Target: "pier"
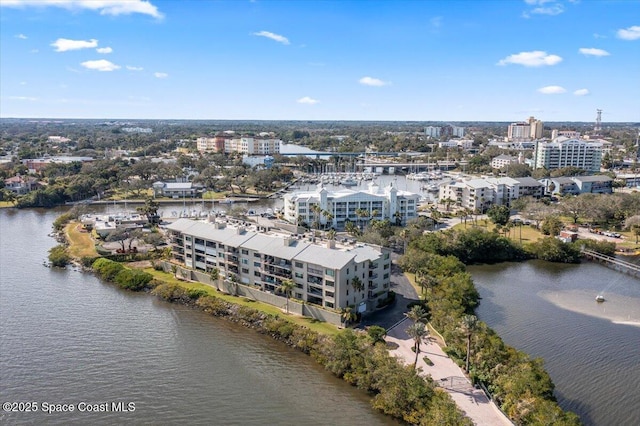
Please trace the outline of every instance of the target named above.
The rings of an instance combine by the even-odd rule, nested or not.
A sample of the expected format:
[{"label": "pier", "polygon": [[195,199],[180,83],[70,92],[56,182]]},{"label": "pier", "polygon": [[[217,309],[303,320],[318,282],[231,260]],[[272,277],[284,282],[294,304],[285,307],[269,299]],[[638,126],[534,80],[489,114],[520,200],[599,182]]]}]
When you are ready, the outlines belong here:
[{"label": "pier", "polygon": [[635,277],[640,277],[640,265],[638,265],[628,262],[590,250],[582,248],[581,251],[585,258],[598,261],[604,263],[608,266],[612,268],[629,274]]}]

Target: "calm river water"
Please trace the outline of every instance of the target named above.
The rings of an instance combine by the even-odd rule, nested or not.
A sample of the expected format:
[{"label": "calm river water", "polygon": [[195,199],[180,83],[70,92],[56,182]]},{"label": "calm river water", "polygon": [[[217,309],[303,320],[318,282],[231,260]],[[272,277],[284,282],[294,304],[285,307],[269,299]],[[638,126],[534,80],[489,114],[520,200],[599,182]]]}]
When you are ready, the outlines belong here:
[{"label": "calm river water", "polygon": [[[479,318],[495,329],[505,342],[533,356],[544,358],[546,367],[556,385],[556,395],[563,408],[576,412],[586,425],[640,425],[640,280],[597,264],[564,265],[535,261],[530,262],[475,266],[468,268],[483,299],[477,313]],[[603,294],[607,301],[599,305],[595,301],[596,294]]]},{"label": "calm river water", "polygon": [[[187,424],[260,425],[395,424],[370,408],[368,396],[329,374],[313,362],[311,358],[257,333],[191,309],[163,302],[152,296],[122,291],[80,271],[51,269],[43,266],[49,248],[57,243],[47,235],[51,230],[51,223],[62,211],[11,210],[2,209],[0,215],[0,402],[26,402],[76,404],[74,413],[0,413],[0,424]],[[135,411],[98,413],[78,412],[80,402],[94,404],[135,402]]]}]

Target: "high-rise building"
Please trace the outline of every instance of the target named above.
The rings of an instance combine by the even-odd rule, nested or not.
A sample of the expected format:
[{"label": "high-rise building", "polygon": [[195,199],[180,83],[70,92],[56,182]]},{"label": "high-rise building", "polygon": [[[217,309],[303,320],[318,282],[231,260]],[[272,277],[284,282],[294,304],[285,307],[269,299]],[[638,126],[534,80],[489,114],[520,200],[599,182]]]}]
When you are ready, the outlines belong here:
[{"label": "high-rise building", "polygon": [[535,168],[545,168],[549,170],[557,169],[567,167],[577,167],[592,173],[600,171],[602,156],[602,144],[598,142],[591,142],[575,139],[571,139],[561,136],[549,142],[537,142],[535,150]]},{"label": "high-rise building", "polygon": [[535,119],[535,117],[530,117],[526,122],[516,123],[512,123],[508,128],[508,139],[511,141],[528,141],[542,138],[543,134],[544,126],[542,121]]},{"label": "high-rise building", "polygon": [[441,128],[436,126],[429,126],[425,127],[425,135],[432,138],[439,138],[441,133]]}]

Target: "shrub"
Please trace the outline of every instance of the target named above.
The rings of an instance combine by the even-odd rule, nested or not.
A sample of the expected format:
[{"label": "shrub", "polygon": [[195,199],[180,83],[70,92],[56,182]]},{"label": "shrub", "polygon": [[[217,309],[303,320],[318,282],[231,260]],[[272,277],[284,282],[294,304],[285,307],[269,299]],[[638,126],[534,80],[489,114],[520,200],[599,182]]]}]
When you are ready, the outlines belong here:
[{"label": "shrub", "polygon": [[198,299],[208,294],[206,290],[202,289],[188,289],[187,292],[188,297],[192,299]]},{"label": "shrub", "polygon": [[423,360],[426,364],[426,365],[431,366],[435,365],[434,364],[426,355],[425,357],[424,355]]},{"label": "shrub", "polygon": [[56,267],[65,267],[71,262],[71,257],[68,252],[67,247],[63,245],[57,245],[49,250],[49,254],[48,258],[52,265]]},{"label": "shrub", "polygon": [[92,265],[92,267],[97,274],[102,278],[109,281],[113,281],[119,272],[124,269],[123,265],[114,261],[104,258],[98,258]]},{"label": "shrub", "polygon": [[80,259],[81,264],[85,267],[91,267],[97,258],[98,257],[84,256]]},{"label": "shrub", "polygon": [[199,298],[196,303],[202,310],[213,315],[218,316],[229,315],[229,307],[228,303],[219,298],[210,295],[206,295]]},{"label": "shrub", "polygon": [[151,274],[138,270],[132,270],[127,268],[123,268],[115,277],[115,282],[122,288],[131,290],[135,291],[139,291],[145,288],[146,286],[153,278]]},{"label": "shrub", "polygon": [[534,254],[537,258],[551,262],[568,263],[579,263],[581,255],[578,247],[570,243],[565,243],[554,237],[546,237],[536,242],[532,243],[527,246],[527,250]]},{"label": "shrub", "polygon": [[593,240],[593,239],[576,240],[573,244],[579,251],[582,246],[587,249],[606,255],[611,256],[615,255],[616,244],[614,242]]},{"label": "shrub", "polygon": [[164,283],[159,285],[153,289],[152,294],[156,295],[167,301],[184,300],[190,300],[190,299],[186,292],[182,287],[177,284],[169,283]]},{"label": "shrub", "polygon": [[53,225],[54,229],[57,231],[61,231],[66,225],[68,223],[75,218],[75,216],[72,212],[68,212],[59,216],[54,220]]}]

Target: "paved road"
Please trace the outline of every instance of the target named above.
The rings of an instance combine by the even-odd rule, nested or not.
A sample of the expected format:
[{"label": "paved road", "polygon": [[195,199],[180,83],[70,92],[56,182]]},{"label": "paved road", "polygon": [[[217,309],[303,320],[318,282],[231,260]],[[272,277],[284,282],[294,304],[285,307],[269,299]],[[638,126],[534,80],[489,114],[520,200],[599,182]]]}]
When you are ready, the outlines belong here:
[{"label": "paved road", "polygon": [[[481,390],[474,388],[462,371],[442,350],[434,341],[428,340],[421,347],[417,365],[421,370],[423,376],[429,376],[450,395],[458,407],[478,426],[487,426],[514,425],[512,423]],[[406,330],[412,322],[408,318],[390,330],[386,338],[387,342],[398,344],[398,348],[389,352],[399,358],[406,364],[413,364],[416,354],[411,350],[414,345],[413,340],[407,335]],[[425,355],[433,362],[434,366],[428,366],[423,359]]]},{"label": "paved road", "polygon": [[407,305],[411,302],[419,300],[417,293],[396,262],[400,255],[392,253],[391,280],[390,289],[396,293],[396,299],[393,305],[368,315],[364,318],[358,326],[358,328],[363,328],[369,325],[378,325],[385,328],[389,328],[404,318],[404,313],[408,311]]}]

